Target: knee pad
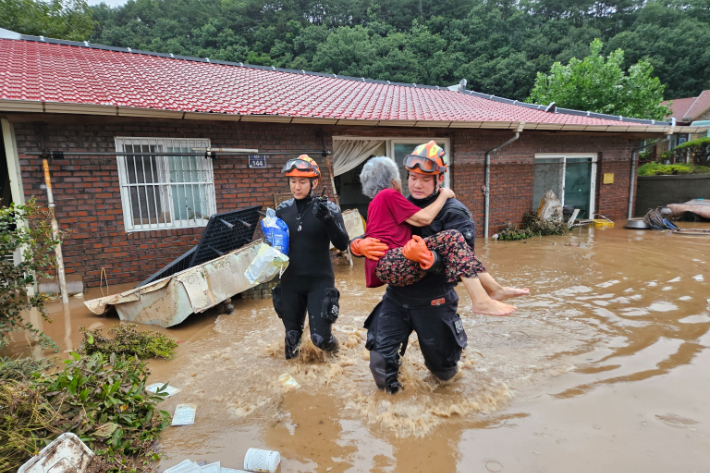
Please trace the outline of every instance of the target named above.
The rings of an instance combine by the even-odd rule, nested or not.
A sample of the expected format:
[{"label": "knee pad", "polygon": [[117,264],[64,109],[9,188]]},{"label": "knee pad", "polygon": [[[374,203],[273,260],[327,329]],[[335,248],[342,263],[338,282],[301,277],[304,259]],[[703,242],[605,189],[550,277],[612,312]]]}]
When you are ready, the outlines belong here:
[{"label": "knee pad", "polygon": [[321,309],[321,317],[323,318],[332,324],[337,320],[339,313],[339,293],[338,289],[333,287],[334,288],[328,288],[324,290],[324,297]]}]

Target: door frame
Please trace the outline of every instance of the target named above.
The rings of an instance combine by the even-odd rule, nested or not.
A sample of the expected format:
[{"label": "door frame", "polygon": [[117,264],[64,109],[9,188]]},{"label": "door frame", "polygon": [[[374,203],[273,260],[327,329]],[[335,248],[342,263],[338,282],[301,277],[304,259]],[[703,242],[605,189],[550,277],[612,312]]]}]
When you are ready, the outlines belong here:
[{"label": "door frame", "polygon": [[[19,157],[13,124],[8,120],[4,118],[0,120],[0,126],[2,130],[2,139],[4,146],[8,173],[10,182],[10,186],[13,203],[18,204],[24,204],[25,200]],[[19,247],[13,256],[14,263],[19,264],[22,260],[22,253]],[[33,292],[29,295],[34,295]]]},{"label": "door frame", "polygon": [[[453,157],[451,153],[451,139],[442,137],[406,137],[388,136],[384,137],[378,136],[360,136],[334,135],[331,140],[351,140],[355,141],[364,140],[377,140],[384,141],[386,150],[387,157],[394,160],[394,148],[395,144],[409,144],[418,145],[433,140],[443,147],[449,159],[449,168],[445,175],[444,187],[450,187],[450,182],[451,166],[453,163]],[[402,180],[406,177],[402,175]]]},{"label": "door frame", "polygon": [[595,213],[596,191],[596,176],[598,157],[598,153],[536,153],[533,158],[537,159],[562,158],[561,183],[561,193],[560,200],[563,206],[564,204],[566,170],[567,158],[591,158],[590,197],[589,208],[590,210],[588,218],[593,218]]}]

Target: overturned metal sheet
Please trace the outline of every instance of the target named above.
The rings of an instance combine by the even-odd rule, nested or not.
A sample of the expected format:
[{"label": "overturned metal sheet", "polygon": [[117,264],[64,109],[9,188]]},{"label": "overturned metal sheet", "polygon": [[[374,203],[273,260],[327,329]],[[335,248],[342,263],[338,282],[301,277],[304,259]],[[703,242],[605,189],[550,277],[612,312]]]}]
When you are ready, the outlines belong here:
[{"label": "overturned metal sheet", "polygon": [[253,206],[232,211],[216,214],[211,216],[207,225],[202,232],[198,245],[194,247],[156,272],[140,283],[136,287],[144,286],[156,281],[217,258],[244,246],[250,242],[257,227],[261,206]]},{"label": "overturned metal sheet", "polygon": [[109,306],[114,306],[121,320],[168,327],[182,323],[191,313],[200,313],[254,286],[245,278],[244,273],[256,256],[263,240],[259,240],[223,256],[146,285],[117,294],[87,301],[84,303],[95,315],[103,314]]}]

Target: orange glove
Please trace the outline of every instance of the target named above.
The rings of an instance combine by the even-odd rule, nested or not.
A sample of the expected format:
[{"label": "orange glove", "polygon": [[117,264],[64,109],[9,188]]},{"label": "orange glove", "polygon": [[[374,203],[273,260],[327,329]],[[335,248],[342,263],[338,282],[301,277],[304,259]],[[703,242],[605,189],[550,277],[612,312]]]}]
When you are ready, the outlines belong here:
[{"label": "orange glove", "polygon": [[421,268],[425,270],[431,268],[435,261],[435,255],[427,248],[426,244],[422,238],[416,235],[413,235],[411,240],[404,245],[403,250],[403,255],[408,259],[419,263]]},{"label": "orange glove", "polygon": [[369,238],[356,239],[351,242],[350,247],[352,253],[357,256],[364,256],[370,260],[377,261],[384,256],[389,249],[387,245],[383,243],[378,239],[367,237]]}]

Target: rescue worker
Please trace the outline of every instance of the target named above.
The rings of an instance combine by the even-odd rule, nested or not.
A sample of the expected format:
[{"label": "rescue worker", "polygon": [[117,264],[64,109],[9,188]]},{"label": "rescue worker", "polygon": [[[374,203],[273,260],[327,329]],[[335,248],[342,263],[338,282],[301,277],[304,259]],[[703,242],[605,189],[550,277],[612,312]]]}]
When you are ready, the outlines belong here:
[{"label": "rescue worker", "polygon": [[[405,354],[409,337],[413,330],[417,332],[419,344],[427,367],[434,376],[445,381],[454,377],[458,370],[457,364],[467,343],[467,336],[457,311],[458,297],[454,288],[456,283],[449,283],[441,265],[435,265],[422,280],[410,285],[400,287],[388,286],[381,302],[375,307],[364,325],[368,330],[366,347],[370,352],[370,368],[377,386],[392,395],[402,388],[398,375],[401,357]],[[447,167],[444,151],[434,141],[420,146],[405,158],[403,163],[408,172],[409,201],[424,209],[435,201],[443,184]],[[475,225],[467,208],[458,199],[452,198],[447,201],[432,223],[426,227],[415,227],[412,232],[424,238],[445,230],[458,230],[472,249],[475,242]],[[481,271],[478,275],[483,286],[492,299],[501,300],[526,294],[528,290],[500,286],[481,265]],[[382,257],[388,249],[387,245],[374,239],[354,239],[350,248],[354,255],[376,260]]]},{"label": "rescue worker", "polygon": [[306,154],[288,161],[280,171],[287,177],[293,198],[282,203],[276,208],[276,215],[289,226],[289,265],[282,276],[280,284],[272,290],[274,306],[285,327],[285,357],[290,360],[298,355],[306,315],[308,311],[311,340],[315,346],[329,352],[338,352],[338,340],[332,335],[331,326],[336,320],[339,312],[339,292],[334,286],[334,274],[330,257],[330,242],[341,251],[347,250],[349,240],[340,209],[326,198],[313,195],[321,177],[320,166]]}]

